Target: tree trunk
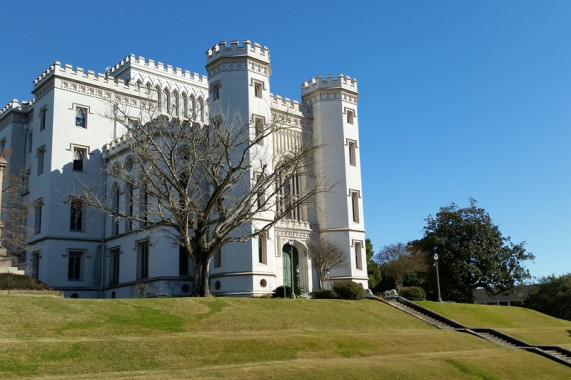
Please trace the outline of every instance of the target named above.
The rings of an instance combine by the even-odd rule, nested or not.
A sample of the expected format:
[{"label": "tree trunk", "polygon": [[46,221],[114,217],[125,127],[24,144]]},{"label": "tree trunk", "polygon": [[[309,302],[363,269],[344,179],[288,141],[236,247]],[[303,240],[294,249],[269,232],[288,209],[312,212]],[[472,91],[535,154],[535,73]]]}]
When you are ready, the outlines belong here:
[{"label": "tree trunk", "polygon": [[211,296],[209,285],[209,270],[210,258],[207,253],[203,253],[200,255],[196,255],[195,266],[195,270],[194,281],[195,285],[194,296],[201,297],[207,297]]}]

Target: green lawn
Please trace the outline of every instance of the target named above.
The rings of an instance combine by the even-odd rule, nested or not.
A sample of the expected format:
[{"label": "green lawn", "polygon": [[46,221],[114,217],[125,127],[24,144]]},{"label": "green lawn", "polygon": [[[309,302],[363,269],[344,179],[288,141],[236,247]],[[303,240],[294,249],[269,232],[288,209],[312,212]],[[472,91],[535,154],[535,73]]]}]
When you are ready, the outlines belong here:
[{"label": "green lawn", "polygon": [[548,379],[569,377],[569,368],[520,350],[503,348],[468,334],[436,329],[378,301],[342,301],[338,300],[194,298],[109,300],[63,299],[47,297],[0,296],[0,317],[3,322],[0,331],[0,378],[119,379],[233,378],[330,379]]},{"label": "green lawn", "polygon": [[417,303],[440,314],[452,319],[468,327],[477,328],[493,328],[531,344],[546,345],[559,345],[571,349],[571,321],[554,318],[533,310],[519,307],[487,305],[463,304],[430,302],[426,301]]}]

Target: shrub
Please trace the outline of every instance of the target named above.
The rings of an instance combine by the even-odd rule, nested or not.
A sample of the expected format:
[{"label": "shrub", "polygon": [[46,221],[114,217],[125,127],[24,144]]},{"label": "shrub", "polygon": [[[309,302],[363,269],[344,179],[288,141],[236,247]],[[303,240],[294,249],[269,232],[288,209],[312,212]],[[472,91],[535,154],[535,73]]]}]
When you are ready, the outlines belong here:
[{"label": "shrub", "polygon": [[333,299],[337,298],[337,294],[331,290],[327,289],[320,289],[314,291],[310,293],[311,297],[315,299]]},{"label": "shrub", "polygon": [[6,273],[4,274],[0,274],[0,290],[54,290],[42,282],[25,275],[14,274],[10,273]]},{"label": "shrub", "polygon": [[333,286],[333,291],[337,294],[339,298],[351,300],[357,300],[363,298],[365,294],[365,291],[362,285],[352,281],[336,281]]},{"label": "shrub", "polygon": [[409,300],[414,301],[421,301],[426,300],[426,293],[423,288],[415,286],[410,286],[412,287],[405,287],[401,288],[400,295],[401,296]]},{"label": "shrub", "polygon": [[[284,296],[284,286],[280,286],[273,290],[272,298],[283,298]],[[295,293],[298,298],[301,295],[302,289],[300,286],[296,286],[295,289]],[[292,294],[291,293],[291,288],[290,286],[286,286],[286,298],[290,298]]]}]

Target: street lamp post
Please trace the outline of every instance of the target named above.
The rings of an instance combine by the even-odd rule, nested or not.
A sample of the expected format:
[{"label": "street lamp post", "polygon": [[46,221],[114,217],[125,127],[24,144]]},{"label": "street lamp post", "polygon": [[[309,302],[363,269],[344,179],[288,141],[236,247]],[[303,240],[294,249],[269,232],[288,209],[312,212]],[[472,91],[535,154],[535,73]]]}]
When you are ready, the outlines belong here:
[{"label": "street lamp post", "polygon": [[438,302],[442,302],[440,286],[439,275],[438,258],[438,254],[435,253],[434,256],[435,263],[436,269],[437,284]]}]

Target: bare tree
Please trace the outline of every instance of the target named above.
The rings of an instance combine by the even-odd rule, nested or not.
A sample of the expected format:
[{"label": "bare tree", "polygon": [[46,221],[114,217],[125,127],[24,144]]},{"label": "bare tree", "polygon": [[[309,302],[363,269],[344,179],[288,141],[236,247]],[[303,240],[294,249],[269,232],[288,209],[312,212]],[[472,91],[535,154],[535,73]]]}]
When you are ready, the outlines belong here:
[{"label": "bare tree", "polygon": [[309,242],[308,247],[308,255],[315,266],[317,272],[319,283],[319,288],[323,290],[324,283],[329,271],[342,265],[346,262],[347,259],[343,251],[338,244],[324,238],[320,238]]},{"label": "bare tree", "polygon": [[[197,122],[193,119],[151,115],[150,106],[145,109],[148,114],[136,118],[147,122],[133,122],[132,110],[122,109],[120,104],[114,104],[114,119],[124,124],[125,133],[117,150],[124,153],[111,154],[105,169],[107,176],[123,184],[127,190],[126,207],[118,208],[113,196],[106,197],[89,186],[71,198],[81,197],[84,205],[98,209],[113,217],[115,221],[122,219],[133,229],[143,229],[171,239],[181,246],[194,263],[195,296],[209,296],[209,266],[211,258],[225,245],[232,242],[243,242],[265,233],[280,220],[291,217],[314,200],[315,194],[323,190],[320,178],[315,174],[313,160],[317,147],[308,131],[299,130],[299,141],[276,161],[269,140],[271,135],[290,128],[287,116],[265,124],[244,122],[238,114],[212,117],[209,124]],[[119,163],[126,158],[129,162]]]},{"label": "bare tree", "polygon": [[386,271],[387,275],[394,278],[395,284],[395,288],[399,293],[403,286],[404,278],[408,275],[418,272],[426,271],[428,268],[425,255],[409,246],[402,243],[388,245],[382,248],[376,255],[376,261],[380,263],[382,270]]}]

